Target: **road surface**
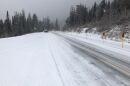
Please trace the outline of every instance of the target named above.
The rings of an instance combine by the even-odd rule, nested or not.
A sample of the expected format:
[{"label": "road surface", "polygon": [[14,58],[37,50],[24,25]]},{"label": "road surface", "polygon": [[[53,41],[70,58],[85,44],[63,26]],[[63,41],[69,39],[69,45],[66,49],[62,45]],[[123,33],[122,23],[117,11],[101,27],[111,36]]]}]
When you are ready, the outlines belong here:
[{"label": "road surface", "polygon": [[94,45],[77,40],[69,37],[65,35],[63,35],[56,33],[34,33],[36,34],[31,34],[19,37],[10,38],[0,40],[0,45],[1,49],[0,53],[0,70],[1,68],[0,75],[0,85],[3,86],[130,86],[130,62],[122,59],[118,59],[116,56],[116,52],[114,56],[111,52]]},{"label": "road surface", "polygon": [[[118,59],[120,58],[118,57],[119,55],[116,58],[116,54],[118,54],[120,53],[115,53],[115,56],[114,54],[113,56],[113,52],[108,51],[97,46],[95,46],[86,42],[81,41],[73,38],[69,36],[59,34],[55,34],[63,38],[66,42],[70,44],[75,52],[82,56],[82,58],[83,58],[90,61],[93,65],[95,65],[100,69],[102,70],[104,74],[108,75],[109,77],[113,78],[114,81],[118,80],[117,81],[118,83],[122,83],[122,86],[124,83],[124,86],[129,86],[129,84],[128,85],[123,82],[122,81],[126,79],[129,83],[130,80],[130,62],[122,59]],[[120,57],[125,57],[129,58],[129,57],[122,55],[120,55]],[[110,86],[112,85],[113,86],[111,83]],[[108,83],[107,85],[109,85]],[[103,77],[102,78],[103,80]],[[120,79],[121,78],[123,79]]]}]

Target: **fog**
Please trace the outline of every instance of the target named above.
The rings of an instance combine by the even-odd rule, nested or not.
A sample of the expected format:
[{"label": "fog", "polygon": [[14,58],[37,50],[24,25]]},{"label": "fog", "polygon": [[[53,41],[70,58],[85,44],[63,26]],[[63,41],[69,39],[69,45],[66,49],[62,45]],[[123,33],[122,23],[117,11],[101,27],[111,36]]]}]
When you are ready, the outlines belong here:
[{"label": "fog", "polygon": [[36,13],[38,15],[39,19],[43,19],[41,18],[48,16],[52,19],[58,18],[59,19],[63,19],[67,17],[71,6],[74,5],[82,3],[89,7],[96,1],[101,1],[99,0],[0,0],[0,15],[3,19],[4,18],[4,14],[5,16],[7,10],[9,11],[10,15],[13,15],[15,11],[18,11],[25,10],[26,13]]},{"label": "fog", "polygon": [[5,18],[6,11],[8,10],[11,16],[12,15],[13,15],[15,11],[21,12],[19,11],[23,10],[27,13],[25,14],[32,13],[30,14],[35,13],[38,15],[39,19],[43,19],[41,18],[46,17],[48,16],[52,19],[54,20],[54,19],[58,18],[59,20],[63,20],[68,16],[70,9],[71,6],[74,5],[82,3],[86,5],[87,7],[91,7],[94,2],[97,1],[102,1],[100,0],[0,0],[0,16],[1,18]]}]

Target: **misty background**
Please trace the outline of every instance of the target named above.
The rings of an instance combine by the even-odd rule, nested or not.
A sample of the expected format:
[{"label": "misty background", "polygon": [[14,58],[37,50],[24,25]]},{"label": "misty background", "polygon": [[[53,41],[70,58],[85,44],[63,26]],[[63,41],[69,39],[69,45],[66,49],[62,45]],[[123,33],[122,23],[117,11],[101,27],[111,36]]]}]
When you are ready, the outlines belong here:
[{"label": "misty background", "polygon": [[107,32],[112,30],[113,32],[113,27],[114,27],[118,26],[122,28],[118,30],[121,32],[125,31],[123,32],[127,33],[129,31],[130,11],[130,0],[10,0],[12,1],[6,0],[0,0],[0,37],[6,37],[17,36],[35,32],[41,32],[45,30],[52,31],[52,30],[57,31],[61,30],[62,31],[72,31],[81,32],[83,27],[84,28],[88,27],[90,31],[94,31],[92,29],[96,27],[96,32],[102,32],[106,31]]},{"label": "misty background", "polygon": [[0,18],[4,19],[7,11],[8,10],[11,17],[12,14],[13,16],[15,11],[20,12],[22,11],[20,10],[24,10],[27,16],[28,13],[36,13],[39,19],[42,20],[43,17],[50,17],[50,19],[55,20],[57,18],[59,19],[60,23],[63,23],[69,14],[69,13],[71,6],[74,6],[81,3],[87,5],[85,6],[90,7],[95,3],[93,2],[98,2],[102,0],[0,0]]}]

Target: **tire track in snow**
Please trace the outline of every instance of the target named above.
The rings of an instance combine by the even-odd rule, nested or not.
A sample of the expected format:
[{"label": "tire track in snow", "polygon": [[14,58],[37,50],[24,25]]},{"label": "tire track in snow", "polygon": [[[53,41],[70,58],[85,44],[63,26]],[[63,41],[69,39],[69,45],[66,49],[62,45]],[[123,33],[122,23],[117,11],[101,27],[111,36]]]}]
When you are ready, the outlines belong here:
[{"label": "tire track in snow", "polygon": [[[89,56],[94,58],[101,62],[102,62],[114,70],[115,70],[120,73],[124,78],[125,76],[125,79],[129,79],[125,82],[125,81],[126,80],[122,81],[119,79],[117,79],[121,81],[118,81],[122,84],[121,85],[125,86],[129,86],[129,83],[126,82],[130,79],[128,78],[129,76],[129,62],[127,66],[127,62],[125,63],[124,61],[120,60],[118,61],[120,62],[116,62],[116,61],[112,59],[111,61],[112,56],[111,58],[107,58],[107,59],[104,57],[111,57],[109,55],[105,55],[105,54],[98,51],[94,49],[92,49],[89,47],[83,46],[83,44],[80,44],[78,40],[77,42],[75,39],[75,41],[72,39],[68,37],[62,36],[64,35],[57,34],[55,35],[61,36],[66,39],[67,39],[70,44],[71,44],[75,47],[80,48],[78,49],[83,49],[84,50],[88,52],[87,55],[89,55]],[[94,54],[96,53],[100,53],[101,54]],[[127,71],[124,69],[128,69],[128,71]],[[99,57],[101,58],[97,58],[97,56]],[[91,49],[91,53],[90,51]],[[94,51],[95,53],[93,53]],[[117,58],[116,60],[118,60]],[[82,45],[82,48],[81,47]],[[122,64],[119,64],[120,63]],[[123,70],[123,73],[122,71]],[[124,72],[125,71],[125,74]]]},{"label": "tire track in snow", "polygon": [[[52,46],[48,44],[48,48],[50,52],[52,58],[54,62],[57,72],[62,84],[62,86],[66,86],[62,76],[59,68],[56,60],[52,50],[51,50],[52,48],[50,47]],[[49,41],[49,40],[48,39],[48,41]]]}]

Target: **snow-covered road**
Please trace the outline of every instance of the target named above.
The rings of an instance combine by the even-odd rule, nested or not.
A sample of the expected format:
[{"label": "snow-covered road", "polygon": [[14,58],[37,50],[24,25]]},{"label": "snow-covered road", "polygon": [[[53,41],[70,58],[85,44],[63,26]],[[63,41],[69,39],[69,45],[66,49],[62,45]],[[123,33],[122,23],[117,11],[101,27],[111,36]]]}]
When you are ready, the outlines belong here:
[{"label": "snow-covered road", "polygon": [[[86,48],[76,43],[71,40],[68,40],[63,37],[56,35],[52,33],[33,33],[35,34],[31,34],[17,37],[11,38],[0,39],[0,86],[130,86],[130,79],[126,74],[126,76],[102,62],[102,61],[98,60],[92,56],[96,53],[94,52],[89,54],[90,50],[92,52],[91,49],[87,51]],[[126,66],[124,67],[129,67],[127,63],[121,63]],[[102,55],[100,55],[103,59],[104,59]]]}]

